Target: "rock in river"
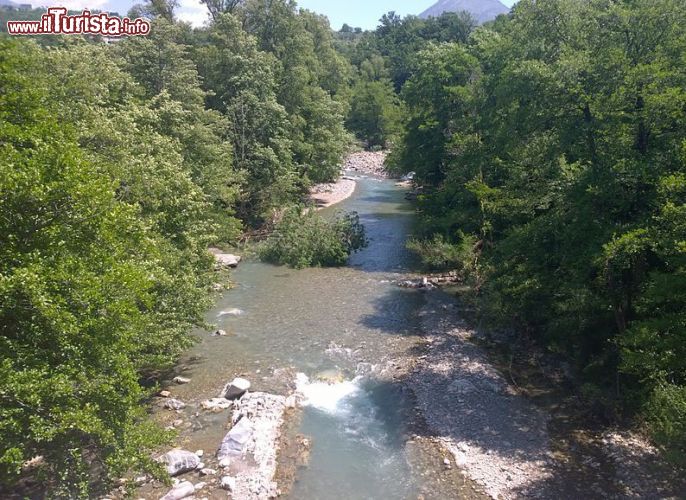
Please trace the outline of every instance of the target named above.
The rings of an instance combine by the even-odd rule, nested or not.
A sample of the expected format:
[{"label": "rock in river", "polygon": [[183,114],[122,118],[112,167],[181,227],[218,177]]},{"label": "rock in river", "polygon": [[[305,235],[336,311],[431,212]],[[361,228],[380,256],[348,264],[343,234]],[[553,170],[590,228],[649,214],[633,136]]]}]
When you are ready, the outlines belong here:
[{"label": "rock in river", "polygon": [[215,412],[220,412],[227,409],[231,407],[233,403],[225,398],[215,398],[201,402],[201,407],[205,410]]},{"label": "rock in river", "polygon": [[200,464],[200,458],[194,453],[185,450],[175,449],[159,457],[159,461],[165,464],[166,469],[170,476],[174,477],[183,473],[192,471],[197,469]]},{"label": "rock in river", "polygon": [[179,376],[178,376],[173,379],[173,380],[176,384],[181,385],[189,384],[191,381],[191,379]]},{"label": "rock in river", "polygon": [[222,267],[236,268],[238,266],[242,259],[241,257],[236,255],[223,253],[214,253],[218,265]]},{"label": "rock in river", "polygon": [[181,401],[177,399],[167,399],[169,400],[165,401],[164,406],[166,409],[175,410],[180,410],[185,408],[186,404]]},{"label": "rock in river", "polygon": [[232,496],[237,499],[258,500],[278,497],[278,486],[275,479],[279,438],[286,408],[286,397],[262,393],[249,393],[235,403],[232,418],[234,426],[224,440],[218,454],[220,463],[229,458],[229,470],[225,469],[224,474],[230,474],[235,480],[235,487],[232,485]]},{"label": "rock in river", "polygon": [[243,315],[244,313],[245,312],[240,309],[236,308],[226,310],[222,311],[218,314],[218,317],[231,316],[238,317]]},{"label": "rock in river", "polygon": [[181,500],[188,497],[193,495],[195,492],[195,486],[191,482],[187,481],[183,481],[177,485],[165,495],[160,500]]},{"label": "rock in river", "polygon": [[246,417],[240,419],[223,440],[217,456],[220,461],[226,458],[235,457],[240,457],[245,450],[247,443],[251,440],[254,429],[252,422]]},{"label": "rock in river", "polygon": [[225,386],[222,392],[221,397],[225,398],[229,400],[239,399],[241,397],[250,389],[251,385],[249,381],[245,379],[241,378],[235,378],[234,380]]}]

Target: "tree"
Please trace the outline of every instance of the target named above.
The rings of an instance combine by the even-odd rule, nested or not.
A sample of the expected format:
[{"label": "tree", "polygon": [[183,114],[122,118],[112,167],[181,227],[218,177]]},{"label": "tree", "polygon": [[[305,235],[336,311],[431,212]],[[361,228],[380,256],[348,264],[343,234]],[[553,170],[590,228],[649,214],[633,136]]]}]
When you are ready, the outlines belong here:
[{"label": "tree", "polygon": [[207,98],[208,104],[214,109],[227,116],[230,124],[229,134],[233,147],[234,165],[247,174],[247,191],[240,200],[239,213],[250,222],[257,222],[270,216],[272,210],[293,199],[298,191],[287,112],[277,101],[277,85],[274,74],[276,63],[274,57],[258,49],[256,40],[243,31],[237,19],[228,13],[216,19],[209,32],[209,44],[197,49],[195,55],[200,73],[207,89],[211,91]]},{"label": "tree", "polygon": [[345,79],[345,63],[338,57],[333,48],[333,40],[327,20],[306,11],[297,12],[295,2],[283,0],[252,0],[247,3],[241,14],[246,30],[257,38],[260,49],[273,55],[278,62],[275,75],[278,84],[277,98],[288,114],[294,159],[300,175],[308,181],[317,182],[331,181],[338,175],[341,158],[349,142],[344,126],[345,104],[337,96]]},{"label": "tree", "polygon": [[[45,480],[46,489],[53,496],[89,498],[106,489],[113,479],[132,469],[159,470],[151,458],[151,450],[167,440],[164,434],[146,419],[144,400],[150,394],[138,384],[141,376],[168,367],[191,341],[187,330],[202,323],[202,314],[208,304],[212,260],[205,250],[206,238],[200,231],[200,219],[186,220],[157,202],[132,173],[142,173],[148,164],[136,154],[121,157],[125,164],[81,146],[88,141],[81,129],[87,114],[98,115],[98,109],[86,105],[71,115],[63,114],[68,102],[54,101],[58,93],[101,88],[85,85],[77,71],[68,87],[55,89],[54,76],[44,63],[55,54],[27,43],[5,42],[0,49],[0,203],[3,243],[0,247],[0,432],[1,439],[0,470],[5,484],[15,481],[25,460],[43,456],[36,474]],[[159,157],[160,185],[168,171],[182,182],[165,184],[167,198],[193,203],[193,185],[166,160],[179,162],[171,142],[162,142],[160,150],[172,149],[168,158]],[[115,72],[112,90],[115,94],[119,83]],[[112,95],[96,93],[98,101]],[[81,58],[86,52],[74,47]],[[192,208],[186,218],[196,216]]]},{"label": "tree", "polygon": [[[577,2],[570,0],[522,0],[516,5],[512,19],[504,18],[471,34],[469,45],[429,45],[409,66],[402,50],[418,42],[410,20],[385,19],[376,36],[395,45],[379,45],[379,52],[391,61],[408,116],[402,138],[390,161],[401,170],[415,169],[426,193],[419,202],[426,241],[413,246],[429,254],[448,254],[446,241],[456,248],[472,238],[476,242],[475,293],[484,315],[530,333],[551,349],[570,355],[585,381],[600,389],[606,407],[639,411],[661,441],[683,448],[686,442],[683,349],[684,326],[683,263],[683,190],[685,123],[683,5],[678,1],[638,2]],[[423,34],[441,39],[445,33],[437,23]]]},{"label": "tree", "polygon": [[389,79],[369,80],[362,75],[352,90],[351,109],[346,124],[349,129],[354,132],[357,138],[364,141],[370,146],[387,147],[400,132],[400,102]]},{"label": "tree", "polygon": [[207,7],[213,19],[216,20],[223,14],[229,13],[230,14],[234,12],[245,0],[201,0],[203,4]]}]

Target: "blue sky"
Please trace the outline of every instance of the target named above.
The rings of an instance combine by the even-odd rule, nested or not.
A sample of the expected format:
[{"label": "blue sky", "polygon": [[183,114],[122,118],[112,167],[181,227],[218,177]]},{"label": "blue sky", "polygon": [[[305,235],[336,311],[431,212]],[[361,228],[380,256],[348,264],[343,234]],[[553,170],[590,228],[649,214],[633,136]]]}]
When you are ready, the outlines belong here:
[{"label": "blue sky", "polygon": [[[365,29],[372,29],[376,27],[378,19],[385,13],[393,11],[402,16],[411,14],[416,15],[422,12],[435,3],[436,0],[331,0],[299,0],[297,4],[307,9],[327,15],[334,29],[338,29],[345,23],[355,27],[361,27]],[[516,0],[500,0],[508,6],[514,4]]]},{"label": "blue sky", "polygon": [[[377,25],[377,21],[385,12],[394,11],[402,16],[420,13],[437,1],[435,0],[299,0],[298,4],[302,7],[325,15],[329,18],[334,29],[339,29],[344,23],[365,29],[374,29]],[[26,0],[35,5],[40,5],[44,2],[52,6],[60,5],[74,9],[88,8],[114,11],[125,14],[132,5],[143,0]],[[207,18],[207,11],[199,0],[179,0],[180,7],[177,11],[177,17],[198,26],[203,24]],[[511,6],[517,0],[501,0],[504,4]]]}]

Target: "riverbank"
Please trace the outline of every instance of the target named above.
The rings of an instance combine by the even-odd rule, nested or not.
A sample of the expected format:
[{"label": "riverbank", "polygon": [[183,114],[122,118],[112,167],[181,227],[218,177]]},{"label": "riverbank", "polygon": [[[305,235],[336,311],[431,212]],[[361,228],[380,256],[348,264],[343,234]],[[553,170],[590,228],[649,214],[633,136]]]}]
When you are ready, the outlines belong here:
[{"label": "riverbank", "polygon": [[333,183],[329,183],[319,184],[312,187],[309,194],[310,201],[314,203],[318,210],[324,209],[339,203],[345,200],[354,194],[356,187],[356,182],[355,178],[346,176],[346,172],[360,176],[371,176],[379,178],[388,178],[384,165],[385,160],[387,155],[386,152],[356,152],[348,155],[343,162],[341,176],[337,182]]},{"label": "riverbank", "polygon": [[[204,466],[217,472],[207,478],[197,469],[179,477],[195,486],[205,483],[196,496],[226,498],[222,480],[231,488],[246,488],[292,498],[395,498],[483,500],[492,497],[629,498],[670,489],[650,485],[641,476],[657,477],[645,462],[651,457],[632,441],[607,435],[614,458],[585,447],[583,420],[563,425],[564,392],[550,394],[546,405],[538,396],[544,389],[531,387],[499,361],[483,332],[469,327],[469,315],[451,295],[432,288],[455,282],[452,274],[422,277],[411,273],[410,254],[403,245],[410,233],[413,212],[402,190],[392,182],[360,177],[355,194],[343,204],[343,209],[359,212],[370,237],[370,246],[351,257],[348,267],[293,270],[245,260],[232,276],[236,287],[221,296],[205,318],[218,330],[198,331],[199,340],[173,373],[188,380],[187,384],[171,381],[165,390],[186,406],[180,410],[166,409],[166,399],[159,398],[159,418],[179,431],[177,445],[187,450],[203,450]],[[253,446],[247,439],[246,458],[233,460],[234,469],[221,467],[215,453],[231,431],[246,415],[255,425],[268,424],[267,441]],[[237,377],[252,381],[252,390],[276,396],[256,398],[270,407],[252,405],[207,411],[205,402],[223,394],[224,383]],[[169,489],[160,485],[140,491],[139,498],[157,499]],[[643,481],[642,490],[619,482]],[[266,465],[256,477],[252,461]],[[283,399],[296,403],[282,412]]]},{"label": "riverbank", "polygon": [[363,176],[371,176],[384,179],[389,178],[388,172],[386,170],[385,163],[388,153],[384,151],[373,152],[365,151],[350,154],[343,163],[343,171],[351,172]]},{"label": "riverbank", "polygon": [[485,347],[493,341],[486,333],[470,328],[454,298],[440,291],[425,291],[426,303],[419,313],[424,333],[424,343],[412,359],[398,362],[406,365],[400,380],[416,397],[418,438],[428,438],[451,455],[446,463],[453,464],[484,493],[492,498],[580,498],[594,496],[605,498],[681,498],[686,490],[682,476],[662,459],[658,450],[629,430],[597,426],[582,415],[575,396],[560,379],[554,384],[542,378],[540,361],[528,376],[521,366],[499,364],[496,350]]},{"label": "riverbank", "polygon": [[314,203],[318,210],[324,209],[339,203],[350,197],[354,193],[356,186],[356,182],[351,179],[343,177],[335,183],[318,184],[310,190],[310,200]]}]

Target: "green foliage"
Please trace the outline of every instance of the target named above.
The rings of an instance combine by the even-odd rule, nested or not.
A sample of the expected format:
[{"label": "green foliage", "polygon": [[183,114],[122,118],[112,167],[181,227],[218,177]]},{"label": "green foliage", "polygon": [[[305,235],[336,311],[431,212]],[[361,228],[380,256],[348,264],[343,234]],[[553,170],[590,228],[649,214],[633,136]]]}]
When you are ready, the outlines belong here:
[{"label": "green foliage", "polygon": [[[141,470],[160,472],[150,453],[169,437],[148,420],[145,403],[151,394],[138,383],[169,368],[192,342],[191,328],[203,325],[203,314],[209,305],[214,263],[206,248],[213,243],[235,243],[244,225],[259,225],[281,207],[299,200],[311,182],[337,177],[341,157],[350,140],[344,125],[352,68],[334,47],[333,36],[325,19],[297,8],[293,2],[212,2],[214,22],[198,31],[173,20],[174,2],[156,2],[137,10],[151,14],[153,25],[150,36],[127,38],[109,46],[92,37],[44,37],[38,43],[25,39],[0,42],[0,375],[0,475],[7,486],[18,478],[25,461],[41,455],[44,460],[34,474],[45,482],[45,493],[57,497],[92,497],[105,492],[112,479]],[[349,215],[327,223],[312,222],[313,237],[322,236],[325,250],[315,249],[305,264],[337,264],[365,242],[359,219]],[[282,12],[275,24],[270,9]]]},{"label": "green foliage", "polygon": [[646,404],[645,415],[647,422],[654,436],[660,444],[679,451],[683,454],[686,450],[686,388],[682,385],[662,384],[655,387]]},{"label": "green foliage", "polygon": [[270,54],[276,59],[274,75],[277,83],[276,91],[278,103],[283,106],[288,116],[288,134],[298,175],[314,182],[326,182],[334,180],[339,173],[340,159],[351,141],[343,125],[346,108],[345,91],[350,70],[349,65],[334,49],[333,36],[326,18],[297,8],[295,1],[283,0],[251,0],[238,12],[248,33],[256,38],[259,49]]},{"label": "green foliage", "polygon": [[465,234],[474,239],[478,265],[473,267],[484,313],[534,334],[551,349],[567,353],[578,365],[588,389],[600,399],[623,397],[624,408],[642,410],[657,437],[683,447],[683,388],[686,384],[685,254],[686,87],[683,1],[667,0],[652,2],[579,2],[572,0],[522,0],[515,6],[513,16],[473,31],[468,42],[423,45],[417,53],[417,35],[411,36],[414,19],[384,18],[376,36],[400,48],[386,47],[390,69],[407,114],[400,142],[388,161],[397,172],[415,171],[425,193],[418,202],[427,240],[411,244],[430,262],[442,262]]},{"label": "green foliage", "polygon": [[[116,477],[132,468],[155,469],[149,453],[167,438],[147,424],[143,402],[150,394],[139,385],[140,374],[168,367],[191,341],[187,333],[192,326],[202,324],[202,315],[209,301],[211,259],[200,242],[190,246],[190,228],[201,220],[183,220],[184,226],[148,223],[163,220],[157,204],[145,208],[143,199],[120,197],[120,179],[103,174],[102,165],[78,145],[78,127],[58,121],[59,107],[47,92],[51,82],[49,74],[28,74],[41,53],[31,47],[5,43],[0,49],[0,199],[2,242],[0,249],[0,422],[2,440],[0,470],[5,484],[15,481],[24,461],[41,455],[45,461],[39,472],[55,496],[91,497],[91,478],[95,465],[107,477]],[[175,243],[173,230],[189,233],[183,244]],[[165,194],[183,197],[183,190]]]},{"label": "green foliage", "polygon": [[364,248],[367,244],[364,228],[356,213],[339,214],[332,220],[327,220],[312,210],[294,207],[287,210],[273,232],[260,249],[260,257],[266,261],[295,268],[340,266],[345,264],[350,254]]},{"label": "green foliage", "polygon": [[400,132],[401,120],[401,110],[399,100],[393,89],[391,82],[387,79],[369,81],[362,77],[352,89],[351,108],[346,123],[348,127],[356,136],[360,140],[365,141],[369,147],[388,147],[394,140]]},{"label": "green foliage", "polygon": [[458,244],[450,243],[445,237],[440,234],[436,234],[430,239],[412,239],[407,242],[407,248],[419,256],[422,266],[426,269],[432,271],[448,271],[457,270],[474,272],[473,263],[475,258],[474,251],[475,238],[463,235]]}]

